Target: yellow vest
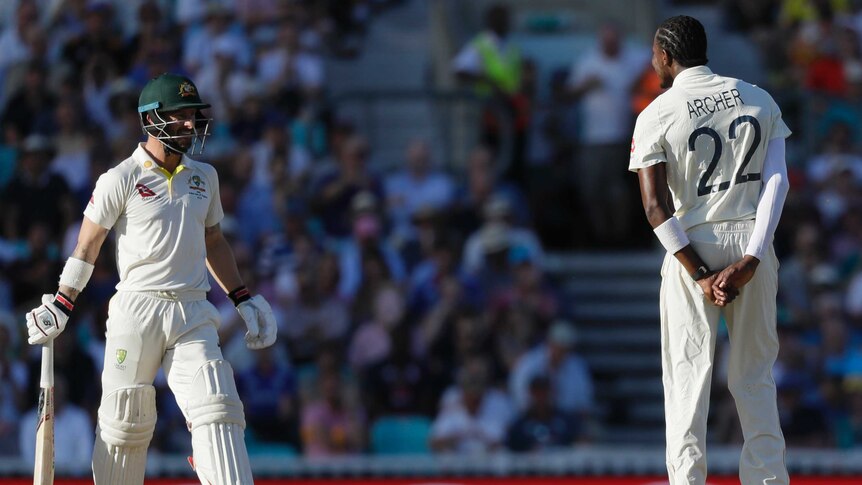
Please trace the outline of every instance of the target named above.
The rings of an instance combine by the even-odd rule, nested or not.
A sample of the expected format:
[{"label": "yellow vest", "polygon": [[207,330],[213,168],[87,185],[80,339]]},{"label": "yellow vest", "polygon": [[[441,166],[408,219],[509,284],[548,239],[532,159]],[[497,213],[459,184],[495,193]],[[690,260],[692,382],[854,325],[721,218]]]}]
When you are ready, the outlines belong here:
[{"label": "yellow vest", "polygon": [[[498,50],[497,46],[490,34],[486,32],[479,35],[472,41],[479,54],[485,75],[492,80],[504,93],[513,94],[519,90],[521,82],[521,58],[519,49],[510,42],[503,51]],[[484,96],[490,95],[493,89],[484,82],[479,82],[476,88],[477,93]]]}]

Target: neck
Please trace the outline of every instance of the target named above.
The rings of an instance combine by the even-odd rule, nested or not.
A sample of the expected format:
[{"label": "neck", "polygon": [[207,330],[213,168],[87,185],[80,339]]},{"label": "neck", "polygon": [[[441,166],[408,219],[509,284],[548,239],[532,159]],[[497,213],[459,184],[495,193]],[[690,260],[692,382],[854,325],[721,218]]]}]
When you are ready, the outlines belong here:
[{"label": "neck", "polygon": [[176,169],[182,159],[182,155],[173,151],[169,150],[158,140],[151,136],[149,136],[143,148],[157,164],[172,174]]}]

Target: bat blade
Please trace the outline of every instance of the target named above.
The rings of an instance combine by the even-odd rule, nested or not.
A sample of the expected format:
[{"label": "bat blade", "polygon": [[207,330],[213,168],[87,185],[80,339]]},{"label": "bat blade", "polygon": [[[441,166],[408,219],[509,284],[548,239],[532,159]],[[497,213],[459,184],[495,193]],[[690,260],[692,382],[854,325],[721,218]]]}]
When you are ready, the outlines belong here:
[{"label": "bat blade", "polygon": [[50,341],[43,346],[42,353],[42,361],[36,435],[36,443],[33,485],[50,485],[54,483],[54,396],[53,341]]}]

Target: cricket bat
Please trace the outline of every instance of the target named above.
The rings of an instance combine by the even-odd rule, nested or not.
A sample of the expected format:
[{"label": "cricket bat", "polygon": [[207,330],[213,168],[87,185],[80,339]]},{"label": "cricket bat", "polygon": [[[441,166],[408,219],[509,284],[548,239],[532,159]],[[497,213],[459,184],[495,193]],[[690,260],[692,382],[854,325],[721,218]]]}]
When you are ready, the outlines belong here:
[{"label": "cricket bat", "polygon": [[42,349],[42,355],[40,385],[40,391],[38,403],[38,415],[37,419],[34,476],[33,485],[50,485],[54,483],[54,390],[53,339],[45,344]]}]

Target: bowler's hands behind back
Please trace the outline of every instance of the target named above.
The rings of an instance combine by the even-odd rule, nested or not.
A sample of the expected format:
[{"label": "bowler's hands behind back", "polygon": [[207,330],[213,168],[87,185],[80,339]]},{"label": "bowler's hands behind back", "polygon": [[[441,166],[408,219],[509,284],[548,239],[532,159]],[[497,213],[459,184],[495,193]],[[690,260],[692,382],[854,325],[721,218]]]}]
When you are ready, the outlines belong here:
[{"label": "bowler's hands behind back", "polygon": [[720,273],[713,272],[695,282],[702,288],[705,298],[712,304],[721,307],[723,307],[732,302],[738,294],[738,289],[730,284],[722,288],[716,287],[715,282]]},{"label": "bowler's hands behind back", "polygon": [[759,260],[755,257],[750,255],[745,255],[742,259],[727,267],[718,273],[713,283],[713,291],[726,290],[732,288],[737,290],[746,284],[752,279],[759,264]]},{"label": "bowler's hands behind back", "polygon": [[55,295],[47,294],[42,295],[42,305],[35,308],[26,314],[26,321],[28,329],[28,343],[32,345],[43,344],[57,337],[64,329],[68,321],[69,316],[63,312],[53,303]]},{"label": "bowler's hands behind back", "polygon": [[275,342],[277,334],[277,326],[272,309],[267,301],[260,294],[255,296],[239,304],[236,308],[242,318],[245,322],[248,330],[245,336],[246,345],[250,349],[259,349],[271,346]]}]

